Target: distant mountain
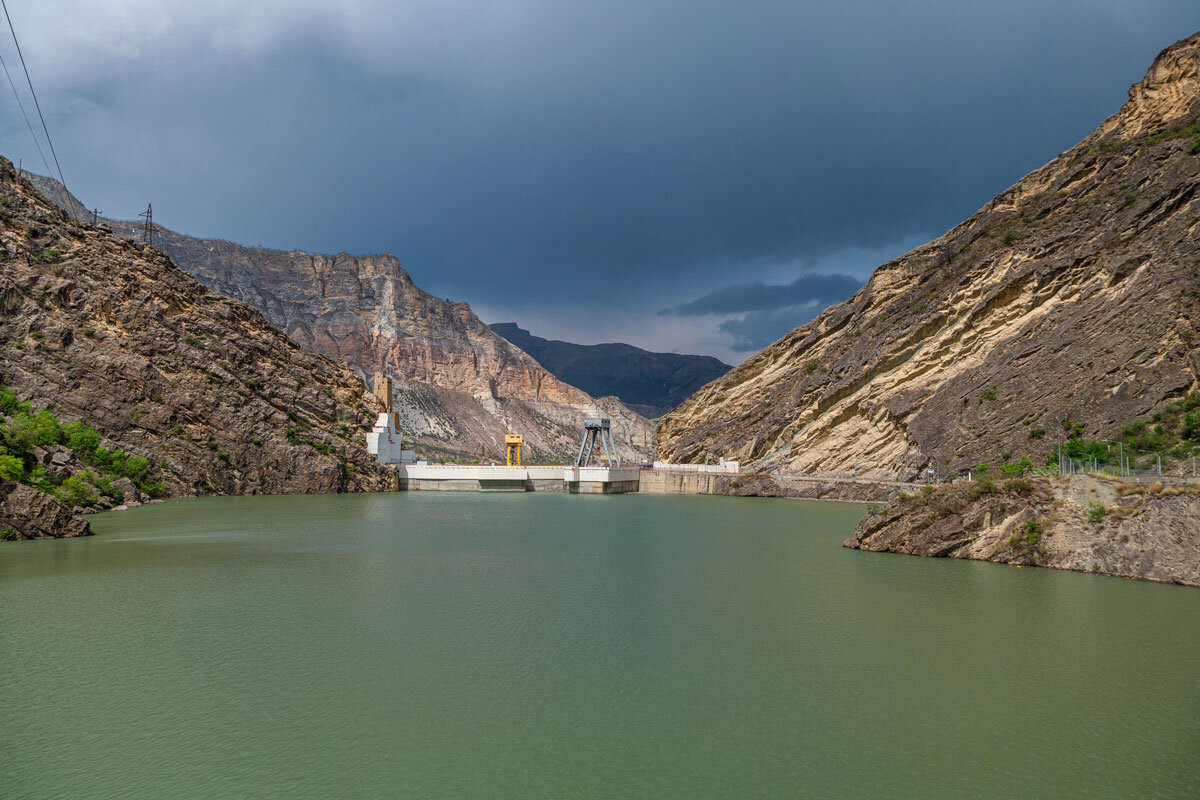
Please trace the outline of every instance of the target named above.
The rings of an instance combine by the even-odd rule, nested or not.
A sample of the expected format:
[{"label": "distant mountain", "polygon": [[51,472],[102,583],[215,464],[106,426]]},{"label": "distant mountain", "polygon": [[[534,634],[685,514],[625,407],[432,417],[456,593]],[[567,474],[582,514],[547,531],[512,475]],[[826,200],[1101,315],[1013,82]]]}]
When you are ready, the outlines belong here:
[{"label": "distant mountain", "polygon": [[627,405],[648,416],[659,416],[675,407],[703,386],[727,373],[732,368],[714,357],[651,352],[623,343],[581,345],[538,337],[512,323],[499,323],[491,326],[492,330],[531,356],[556,377],[595,396],[614,395]]},{"label": "distant mountain", "polygon": [[[505,432],[523,433],[527,459],[561,461],[575,456],[584,418],[600,416],[612,419],[614,437],[623,457],[639,459],[654,451],[654,429],[642,416],[613,397],[593,397],[558,378],[531,357],[482,323],[465,302],[453,303],[419,289],[394,255],[321,255],[299,251],[285,252],[187,236],[155,225],[153,242],[181,268],[212,290],[252,305],[299,346],[350,363],[366,380],[378,370],[394,377],[394,402],[406,440],[414,444],[420,457],[461,460],[503,457]],[[47,197],[79,221],[91,222],[91,212],[55,180],[31,174],[28,179]],[[136,241],[141,236],[142,223],[100,218],[114,233]]]}]

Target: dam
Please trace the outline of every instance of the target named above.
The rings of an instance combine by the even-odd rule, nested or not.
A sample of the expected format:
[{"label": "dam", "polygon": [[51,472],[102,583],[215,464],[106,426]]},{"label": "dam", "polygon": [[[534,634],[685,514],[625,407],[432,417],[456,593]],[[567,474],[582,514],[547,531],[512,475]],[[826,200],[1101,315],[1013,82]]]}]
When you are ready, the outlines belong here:
[{"label": "dam", "polygon": [[[429,464],[417,461],[415,451],[404,448],[397,415],[391,410],[392,380],[381,373],[375,373],[375,397],[386,407],[366,437],[368,451],[376,456],[381,463],[392,465],[398,472],[398,489],[402,491],[540,492],[555,491],[583,494],[619,494],[639,491],[641,469],[637,466],[622,465],[612,436],[610,419],[594,418],[584,420],[584,433],[574,465],[522,465],[521,460],[522,437],[518,434],[505,435],[505,465]],[[594,452],[598,463],[591,463]]]},{"label": "dam", "polygon": [[561,492],[593,494],[618,494],[638,491],[641,470],[637,467],[575,467],[558,465],[514,466],[407,464],[397,464],[400,491]]}]

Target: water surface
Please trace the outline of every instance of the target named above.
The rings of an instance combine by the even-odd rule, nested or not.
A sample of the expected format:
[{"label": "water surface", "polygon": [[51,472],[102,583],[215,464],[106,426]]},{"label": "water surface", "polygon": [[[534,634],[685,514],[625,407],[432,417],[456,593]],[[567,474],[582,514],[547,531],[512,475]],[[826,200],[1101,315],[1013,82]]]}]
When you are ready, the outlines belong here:
[{"label": "water surface", "polygon": [[220,498],[180,501],[93,517],[97,536],[84,540],[16,543],[0,549],[0,798],[359,798],[1176,797],[1200,797],[1200,590],[1070,573],[847,551],[839,546],[863,511],[862,506],[735,498],[408,493],[387,495]]}]

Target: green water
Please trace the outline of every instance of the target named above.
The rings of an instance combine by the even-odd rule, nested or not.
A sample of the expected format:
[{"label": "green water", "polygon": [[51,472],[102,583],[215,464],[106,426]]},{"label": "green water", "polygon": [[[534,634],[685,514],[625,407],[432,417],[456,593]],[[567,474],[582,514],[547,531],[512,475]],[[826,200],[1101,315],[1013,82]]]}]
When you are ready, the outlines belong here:
[{"label": "green water", "polygon": [[1199,797],[1200,793],[1200,590],[1051,571],[847,551],[839,546],[863,511],[860,506],[732,498],[411,493],[390,495],[224,498],[172,502],[93,518],[98,535],[86,540],[18,543],[0,546],[0,796],[4,798],[730,798]]}]

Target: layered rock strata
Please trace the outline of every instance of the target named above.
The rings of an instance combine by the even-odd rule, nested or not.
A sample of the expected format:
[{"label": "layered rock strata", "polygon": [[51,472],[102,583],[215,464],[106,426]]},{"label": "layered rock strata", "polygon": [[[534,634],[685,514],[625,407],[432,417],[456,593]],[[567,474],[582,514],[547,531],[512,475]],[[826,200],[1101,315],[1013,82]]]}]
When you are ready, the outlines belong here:
[{"label": "layered rock strata", "polygon": [[659,428],[659,458],[678,462],[738,459],[748,469],[786,474],[852,474],[907,480],[930,469],[950,475],[1007,453],[1043,456],[1055,434],[1040,441],[1030,432],[1070,422],[1092,439],[1112,438],[1122,424],[1151,415],[1185,392],[1200,387],[1200,198],[1200,37],[1199,33],[1163,51],[1121,109],[1088,138],[1026,177],[947,234],[879,268],[863,289],[703,388],[664,418]]},{"label": "layered rock strata", "polygon": [[161,250],[119,238],[105,227],[80,224],[46,201],[28,181],[18,178],[10,162],[0,158],[0,382],[37,407],[49,407],[64,421],[80,420],[102,432],[105,445],[152,460],[167,496],[213,493],[269,493],[377,490],[392,486],[395,476],[366,453],[362,438],[378,410],[350,367],[296,345],[247,304],[214,293],[175,266]]},{"label": "layered rock strata", "polygon": [[[246,247],[223,240],[197,239],[156,226],[153,240],[182,268],[211,289],[252,305],[298,345],[351,364],[365,380],[379,370],[395,379],[397,407],[407,409],[401,430],[423,457],[502,458],[505,432],[522,432],[531,458],[562,461],[581,436],[583,418],[602,415],[612,418],[614,435],[623,456],[634,460],[654,453],[654,427],[614,398],[598,400],[556,377],[529,355],[493,331],[475,315],[468,304],[435,297],[418,288],[394,255],[334,256]],[[77,219],[91,220],[90,212],[53,179],[30,176],[42,190]],[[116,233],[137,241],[143,230],[138,223],[105,220]]]},{"label": "layered rock strata", "polygon": [[960,558],[1088,572],[1147,580],[1200,586],[1200,491],[1194,487],[1172,487],[1154,483],[1132,484],[1077,475],[1069,479],[1014,480],[1010,489],[1001,484],[986,492],[964,481],[902,498],[864,517],[845,546],[857,549],[928,556]]},{"label": "layered rock strata", "polygon": [[65,538],[91,535],[90,525],[87,520],[76,515],[56,498],[32,487],[0,479],[0,542],[37,539]]}]

